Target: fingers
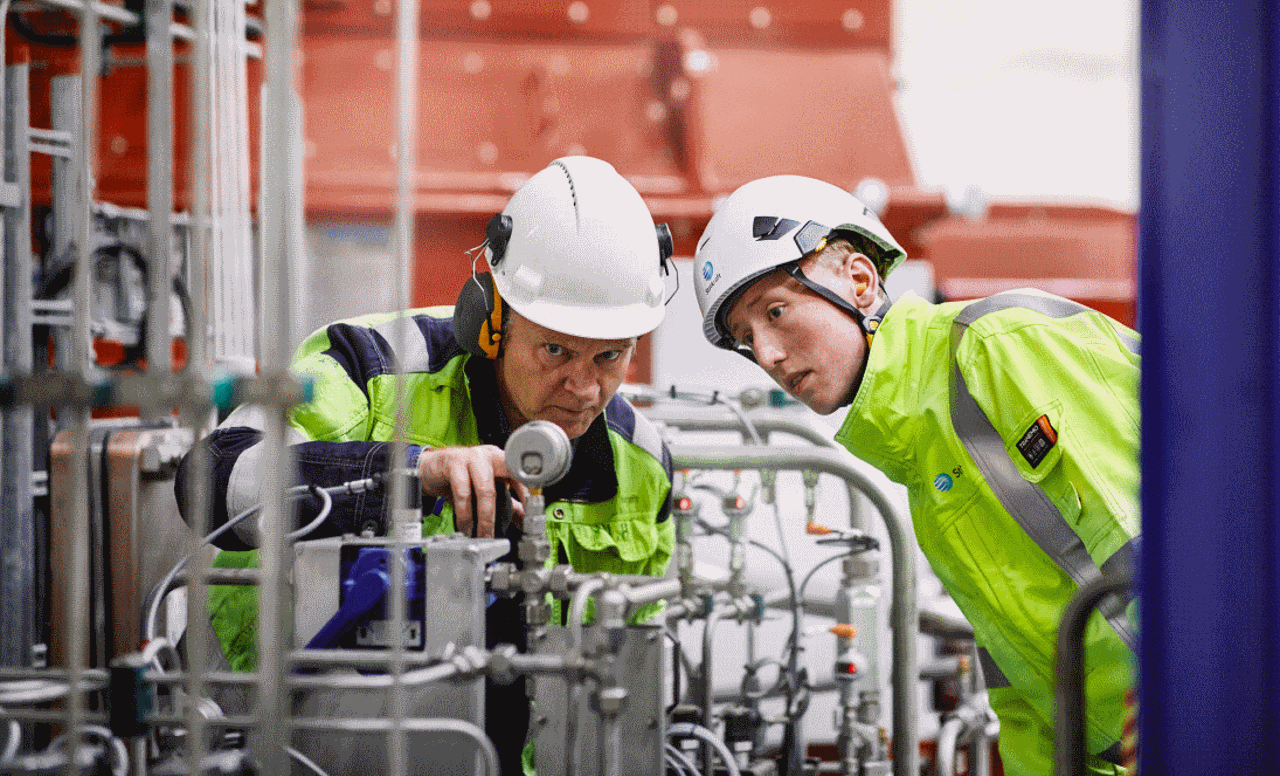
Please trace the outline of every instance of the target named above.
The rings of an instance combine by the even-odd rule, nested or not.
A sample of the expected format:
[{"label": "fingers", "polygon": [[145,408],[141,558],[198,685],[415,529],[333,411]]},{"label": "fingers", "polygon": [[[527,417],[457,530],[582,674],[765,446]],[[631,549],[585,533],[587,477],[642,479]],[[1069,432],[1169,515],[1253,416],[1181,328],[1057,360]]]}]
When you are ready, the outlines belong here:
[{"label": "fingers", "polygon": [[492,445],[444,448],[422,451],[418,464],[423,493],[430,496],[448,498],[453,504],[456,530],[481,537],[493,537],[498,481],[508,477],[502,450]]}]

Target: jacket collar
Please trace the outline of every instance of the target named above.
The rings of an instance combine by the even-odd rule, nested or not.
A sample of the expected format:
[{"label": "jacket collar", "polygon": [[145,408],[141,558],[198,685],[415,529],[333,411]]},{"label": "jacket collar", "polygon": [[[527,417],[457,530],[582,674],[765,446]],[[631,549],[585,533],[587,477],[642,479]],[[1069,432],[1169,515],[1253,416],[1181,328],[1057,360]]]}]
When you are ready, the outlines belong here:
[{"label": "jacket collar", "polygon": [[[606,419],[603,412],[591,424],[582,436],[570,441],[572,459],[569,471],[560,481],[547,488],[544,494],[547,502],[560,501],[595,503],[611,500],[616,496],[618,488],[613,451],[609,441]],[[494,363],[489,359],[470,357],[465,368],[478,435],[481,443],[504,447],[512,431],[499,398]]]},{"label": "jacket collar", "polygon": [[920,422],[918,410],[920,389],[930,381],[925,379],[923,351],[928,350],[927,313],[933,307],[909,291],[890,308],[875,337],[859,389],[835,438],[853,454],[883,472],[894,481],[905,484],[913,478],[916,465],[916,444]]}]

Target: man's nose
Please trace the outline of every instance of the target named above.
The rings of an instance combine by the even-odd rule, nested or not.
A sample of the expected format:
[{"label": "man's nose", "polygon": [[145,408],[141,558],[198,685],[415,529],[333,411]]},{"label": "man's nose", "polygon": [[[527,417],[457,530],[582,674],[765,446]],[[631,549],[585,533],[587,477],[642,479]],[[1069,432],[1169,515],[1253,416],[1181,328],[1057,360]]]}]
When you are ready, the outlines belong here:
[{"label": "man's nose", "polygon": [[593,362],[570,364],[564,383],[567,390],[577,397],[593,401],[598,395],[600,390],[597,370]]},{"label": "man's nose", "polygon": [[781,362],[785,356],[785,351],[773,336],[766,335],[755,335],[753,342],[753,352],[758,363],[763,367],[767,369]]}]

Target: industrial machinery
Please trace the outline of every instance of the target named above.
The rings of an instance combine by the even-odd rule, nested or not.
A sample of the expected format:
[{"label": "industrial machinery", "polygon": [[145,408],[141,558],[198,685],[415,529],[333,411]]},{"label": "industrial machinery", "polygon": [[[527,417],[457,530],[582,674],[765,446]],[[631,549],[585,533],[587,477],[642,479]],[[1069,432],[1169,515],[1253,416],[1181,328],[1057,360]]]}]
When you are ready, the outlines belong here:
[{"label": "industrial machinery", "polygon": [[[996,726],[985,703],[965,622],[929,606],[901,498],[831,441],[831,434],[759,390],[705,395],[628,386],[623,390],[665,437],[676,472],[671,514],[678,543],[666,579],[583,573],[550,560],[540,492],[569,466],[570,446],[555,426],[533,423],[511,434],[507,465],[531,491],[516,562],[502,562],[508,540],[423,535],[413,473],[394,471],[340,485],[347,490],[387,488],[395,505],[385,525],[358,535],[308,539],[324,517],[286,534],[292,499],[330,499],[326,489],[292,483],[284,414],[308,392],[286,369],[307,285],[303,217],[394,215],[393,307],[435,303],[422,286],[470,271],[447,263],[530,172],[563,152],[609,156],[674,228],[679,253],[688,254],[718,195],[751,177],[781,171],[852,176],[840,185],[879,187],[886,223],[910,237],[913,255],[982,256],[973,267],[990,268],[990,222],[949,216],[942,195],[918,190],[892,111],[888,0],[772,16],[760,3],[565,4],[427,3],[437,36],[420,53],[418,3],[266,1],[258,19],[239,2],[35,0],[7,3],[3,178],[4,239],[0,603],[0,774],[497,774],[497,753],[484,728],[484,682],[529,677],[534,756],[540,776],[919,775],[921,740],[933,738],[938,772],[951,776],[967,750],[970,773],[985,774]],[[173,469],[217,416],[250,402],[267,416],[264,502],[238,519],[263,519],[262,565],[256,569],[211,568],[213,532],[177,517]],[[207,621],[209,585],[256,585],[260,650],[255,672],[227,671]],[[793,123],[741,143],[743,72],[776,76],[774,118]],[[486,644],[485,609],[501,598],[518,600],[529,648]],[[1108,274],[1127,256],[1128,217],[1091,212]],[[999,233],[1020,259],[1047,216],[1007,206]],[[810,108],[816,102],[863,117],[816,144]],[[1006,282],[953,268],[943,284],[956,298]],[[1081,249],[1079,218],[1057,225],[1058,252]],[[1089,292],[1123,308],[1127,286],[1102,283]],[[802,72],[831,80],[796,91],[788,81]],[[435,85],[418,89],[419,68],[390,66],[417,57]],[[921,681],[933,687],[933,709],[918,708]],[[563,624],[547,618],[551,598],[568,612]],[[638,623],[633,613],[661,601],[661,613]],[[417,254],[413,234],[427,229],[434,239]],[[294,47],[298,26],[307,32],[305,59]],[[413,127],[418,113],[454,119]],[[338,115],[347,133],[313,123]],[[641,342],[639,382],[650,366]],[[196,489],[192,513],[210,497]]]}]

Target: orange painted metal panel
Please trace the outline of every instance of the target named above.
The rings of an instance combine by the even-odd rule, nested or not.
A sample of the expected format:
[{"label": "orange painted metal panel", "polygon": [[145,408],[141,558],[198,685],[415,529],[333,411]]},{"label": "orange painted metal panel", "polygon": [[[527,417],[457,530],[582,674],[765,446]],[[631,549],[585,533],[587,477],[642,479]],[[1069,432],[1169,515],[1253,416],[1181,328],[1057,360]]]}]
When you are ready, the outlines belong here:
[{"label": "orange painted metal panel", "polygon": [[[637,37],[651,34],[655,28],[652,12],[648,5],[627,0],[421,0],[421,30],[428,35],[456,34],[485,37],[495,36],[604,38]],[[394,0],[306,0],[303,4],[303,32],[308,38],[323,36],[341,37],[371,33],[393,37],[397,10]]]},{"label": "orange painted metal panel", "polygon": [[[609,159],[644,195],[680,194],[688,185],[677,164],[667,121],[669,110],[654,87],[654,55],[646,44],[547,44],[436,40],[423,47],[421,55],[417,185],[420,191],[509,193],[557,156],[583,153]],[[307,40],[303,70],[309,208],[330,209],[348,204],[352,195],[391,206],[395,183],[394,43],[377,37]]]},{"label": "orange painted metal panel", "polygon": [[[97,154],[96,199],[123,206],[145,208],[147,204],[147,76],[144,44],[127,44],[112,47],[108,69],[99,81],[99,118],[97,126]],[[186,47],[184,43],[176,48],[173,99],[174,126],[173,145],[175,210],[188,209],[190,187],[189,167],[191,130],[190,71],[186,63]],[[29,89],[31,126],[50,129],[50,78],[80,72],[76,50],[30,47],[31,64]],[[247,69],[251,202],[256,208],[259,149],[260,106],[257,97],[264,77],[262,60],[249,59]],[[51,160],[44,154],[32,155],[32,197],[35,204],[50,204]]]},{"label": "orange painted metal panel", "polygon": [[892,25],[893,3],[889,0],[738,0],[654,0],[655,19],[659,26],[692,28],[714,43],[766,48],[775,46],[863,48],[889,52],[892,46]]},{"label": "orange painted metal panel", "polygon": [[1034,287],[1062,295],[1105,312],[1130,326],[1134,325],[1136,242],[1136,219],[1132,214],[1101,208],[1027,203],[1001,206],[1002,211],[1026,214],[1013,217],[994,216],[977,222],[955,217],[942,219],[921,230],[925,257],[933,263],[939,290],[949,299],[977,298],[1019,287]]},{"label": "orange painted metal panel", "polygon": [[785,173],[812,176],[851,190],[866,177],[876,177],[890,187],[915,187],[914,171],[892,99],[892,81],[887,54],[871,51],[765,50],[701,47],[686,38],[684,61],[689,84],[687,135],[690,157],[701,186],[708,192],[724,192],[762,176]]}]

